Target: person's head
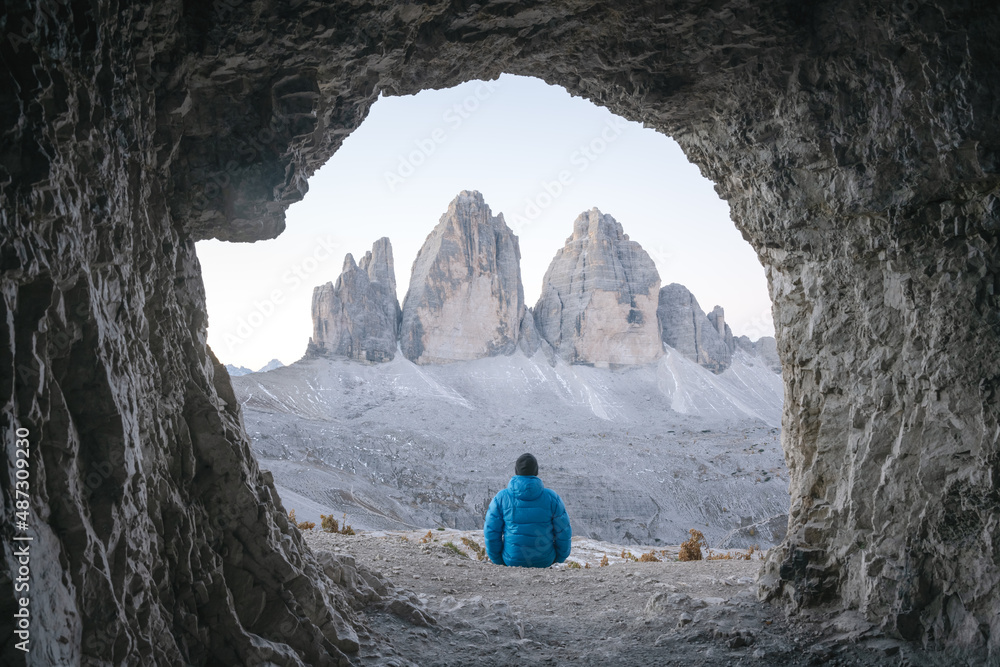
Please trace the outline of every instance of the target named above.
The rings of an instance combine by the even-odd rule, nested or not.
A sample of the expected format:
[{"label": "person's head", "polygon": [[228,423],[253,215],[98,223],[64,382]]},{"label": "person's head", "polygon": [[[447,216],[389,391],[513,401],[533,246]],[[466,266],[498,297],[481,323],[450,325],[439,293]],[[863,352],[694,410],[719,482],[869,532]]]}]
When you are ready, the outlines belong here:
[{"label": "person's head", "polygon": [[529,453],[525,453],[518,458],[515,465],[515,474],[521,476],[537,476],[538,472],[538,465],[537,461],[533,455]]}]

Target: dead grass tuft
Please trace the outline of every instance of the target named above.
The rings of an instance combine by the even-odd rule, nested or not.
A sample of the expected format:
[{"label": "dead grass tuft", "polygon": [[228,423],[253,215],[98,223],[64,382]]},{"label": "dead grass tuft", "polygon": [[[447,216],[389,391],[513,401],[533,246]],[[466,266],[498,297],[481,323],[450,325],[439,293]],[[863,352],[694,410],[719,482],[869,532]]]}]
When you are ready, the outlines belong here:
[{"label": "dead grass tuft", "polygon": [[608,555],[604,554],[599,564],[600,567],[604,567],[609,565],[609,561],[607,556]]},{"label": "dead grass tuft", "polygon": [[642,554],[639,559],[639,562],[661,562],[661,560],[654,555],[654,551],[650,551],[650,552]]},{"label": "dead grass tuft", "polygon": [[702,533],[695,529],[689,529],[690,539],[681,544],[678,561],[689,561],[702,560],[702,555],[701,548],[703,545],[707,547],[707,543]]},{"label": "dead grass tuft", "polygon": [[581,569],[581,566],[579,562],[573,561],[568,561],[567,564],[567,569]]},{"label": "dead grass tuft", "polygon": [[482,561],[487,559],[485,547],[481,546],[471,539],[467,537],[462,537],[461,539],[462,543],[476,554],[478,560]]},{"label": "dead grass tuft", "polygon": [[420,541],[421,544],[426,544],[430,542],[434,539],[433,536],[433,532],[429,530],[426,535],[423,536]]},{"label": "dead grass tuft", "polygon": [[443,544],[443,546],[449,549],[457,555],[462,556],[460,557],[468,558],[468,556],[462,549],[452,542],[448,541]]},{"label": "dead grass tuft", "polygon": [[717,554],[709,550],[706,560],[744,560],[748,561],[753,559],[755,552],[759,558],[763,558],[763,554],[758,545],[752,545],[744,552],[738,551],[731,553],[721,553]]}]

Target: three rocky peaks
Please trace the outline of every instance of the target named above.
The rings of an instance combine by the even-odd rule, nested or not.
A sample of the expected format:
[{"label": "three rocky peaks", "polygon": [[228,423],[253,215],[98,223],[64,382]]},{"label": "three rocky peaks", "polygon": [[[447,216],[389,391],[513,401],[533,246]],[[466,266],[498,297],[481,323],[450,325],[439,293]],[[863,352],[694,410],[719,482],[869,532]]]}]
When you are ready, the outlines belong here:
[{"label": "three rocky peaks", "polygon": [[733,336],[720,306],[706,316],[691,293],[681,284],[660,287],[660,277],[650,256],[624,233],[621,223],[595,208],[581,214],[574,223],[573,232],[552,261],[544,277],[541,296],[533,308],[525,307],[518,240],[501,215],[494,216],[479,192],[462,191],[452,202],[417,254],[402,309],[397,300],[391,243],[381,237],[358,264],[349,253],[338,281],[315,287],[312,306],[313,332],[306,356],[340,356],[372,362],[392,361],[397,350],[417,364],[443,363],[512,354],[518,347],[529,357],[542,350],[551,363],[558,356],[570,363],[600,366],[627,366],[651,363],[662,357],[665,344],[717,374],[727,369],[738,346],[762,357],[774,371],[781,372],[772,337],[755,342]]}]

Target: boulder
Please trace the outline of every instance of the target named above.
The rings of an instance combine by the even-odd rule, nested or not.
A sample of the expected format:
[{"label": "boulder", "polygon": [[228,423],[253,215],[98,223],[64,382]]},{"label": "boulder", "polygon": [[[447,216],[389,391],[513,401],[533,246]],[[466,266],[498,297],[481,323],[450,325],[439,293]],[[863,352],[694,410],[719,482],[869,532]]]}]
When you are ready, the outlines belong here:
[{"label": "boulder", "polygon": [[452,202],[420,250],[414,263],[409,288],[403,305],[400,344],[403,355],[418,364],[441,363],[511,354],[516,350],[525,308],[520,272],[520,252],[517,238],[500,215],[494,216],[479,192],[462,191]]},{"label": "boulder", "polygon": [[656,361],[663,353],[656,313],[660,282],[658,273],[652,260],[639,244],[629,239],[622,227],[613,217],[593,208],[576,218],[572,234],[553,259],[544,277],[541,296],[534,309],[536,323],[542,336],[568,362],[601,366],[638,365]]}]

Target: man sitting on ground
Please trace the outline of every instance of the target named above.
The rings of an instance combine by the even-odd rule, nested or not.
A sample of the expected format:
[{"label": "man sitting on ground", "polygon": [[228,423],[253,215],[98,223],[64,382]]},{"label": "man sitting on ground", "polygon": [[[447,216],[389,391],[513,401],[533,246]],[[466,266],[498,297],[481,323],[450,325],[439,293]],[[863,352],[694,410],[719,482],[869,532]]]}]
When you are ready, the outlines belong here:
[{"label": "man sitting on ground", "polygon": [[534,456],[527,452],[516,460],[515,475],[510,481],[508,487],[498,492],[489,506],[484,525],[485,549],[490,560],[499,565],[545,568],[565,561],[571,550],[571,526],[564,504],[556,492],[545,488],[538,476],[538,465]]}]

